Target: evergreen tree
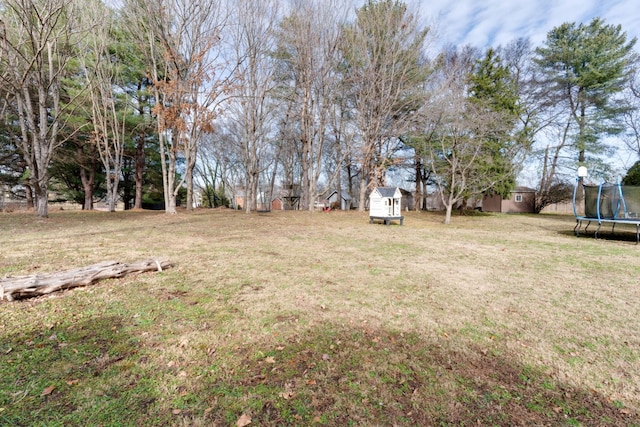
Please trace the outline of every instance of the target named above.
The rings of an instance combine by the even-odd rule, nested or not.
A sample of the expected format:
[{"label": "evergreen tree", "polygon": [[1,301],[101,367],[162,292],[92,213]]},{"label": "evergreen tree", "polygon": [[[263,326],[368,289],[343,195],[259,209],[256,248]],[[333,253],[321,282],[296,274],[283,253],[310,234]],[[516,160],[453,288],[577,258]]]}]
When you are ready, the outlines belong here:
[{"label": "evergreen tree", "polygon": [[620,119],[627,109],[618,96],[626,86],[635,60],[633,49],[637,39],[628,40],[626,33],[622,31],[621,26],[608,25],[601,18],[595,18],[588,24],[564,23],[549,32],[543,46],[536,49],[535,62],[540,68],[546,78],[546,84],[551,86],[555,95],[557,104],[565,107],[568,111],[567,124],[573,135],[573,147],[577,152],[577,161],[581,164],[589,160],[589,155],[600,155],[603,151],[602,136],[618,134],[623,130],[620,124]]},{"label": "evergreen tree", "polygon": [[629,185],[640,186],[640,161],[637,161],[627,172],[626,176],[622,180],[622,185]]},{"label": "evergreen tree", "polygon": [[[481,188],[488,179],[494,184],[485,193],[499,194],[505,198],[515,187],[518,155],[523,152],[520,139],[515,131],[515,127],[518,116],[518,99],[517,88],[509,70],[502,62],[495,50],[490,48],[482,59],[477,60],[474,72],[469,76],[470,90],[470,100],[481,108],[497,113],[500,117],[493,123],[493,131],[488,133],[484,142],[484,149],[485,155],[478,157],[483,160],[476,165],[475,177],[479,182]],[[475,188],[468,189],[473,192]]]}]

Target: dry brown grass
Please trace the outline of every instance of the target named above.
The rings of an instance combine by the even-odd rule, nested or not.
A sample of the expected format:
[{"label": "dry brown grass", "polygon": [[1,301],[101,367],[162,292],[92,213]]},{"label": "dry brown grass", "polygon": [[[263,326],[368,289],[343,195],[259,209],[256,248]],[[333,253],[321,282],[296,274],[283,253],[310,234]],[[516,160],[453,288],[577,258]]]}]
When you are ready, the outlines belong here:
[{"label": "dry brown grass", "polygon": [[[443,226],[440,214],[407,213],[404,226],[369,225],[367,215],[353,212],[316,213],[288,212],[249,215],[226,210],[205,210],[171,216],[153,212],[90,213],[61,211],[42,221],[21,213],[0,214],[0,274],[21,275],[78,267],[105,260],[131,262],[153,257],[167,257],[177,266],[163,273],[134,276],[34,300],[0,304],[0,332],[8,344],[0,348],[0,358],[15,365],[30,349],[19,344],[33,336],[78,332],[77,346],[85,339],[80,332],[114,325],[113,333],[100,339],[82,366],[92,369],[94,380],[81,380],[73,395],[60,386],[61,412],[76,408],[63,425],[83,425],[100,394],[139,386],[143,375],[149,375],[148,397],[119,402],[137,411],[130,423],[189,425],[232,424],[241,413],[252,415],[255,425],[319,423],[329,425],[497,424],[633,425],[633,417],[640,415],[640,325],[639,249],[628,232],[615,239],[572,236],[573,218],[547,215],[533,216],[477,215],[454,218],[453,225]],[[11,411],[25,375],[10,371],[0,394],[0,419]],[[60,379],[74,377],[74,367],[46,359],[60,370]],[[102,378],[102,392],[94,378]]]}]

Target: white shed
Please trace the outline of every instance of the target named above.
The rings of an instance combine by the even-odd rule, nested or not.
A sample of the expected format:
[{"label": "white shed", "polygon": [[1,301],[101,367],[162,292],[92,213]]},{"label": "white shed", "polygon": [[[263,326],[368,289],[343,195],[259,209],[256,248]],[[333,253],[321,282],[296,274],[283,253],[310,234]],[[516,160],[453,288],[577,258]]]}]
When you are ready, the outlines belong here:
[{"label": "white shed", "polygon": [[339,203],[340,209],[343,210],[350,210],[352,205],[352,198],[348,192],[342,191],[341,197],[338,197],[338,192],[335,190],[328,195],[327,199],[332,209]]},{"label": "white shed", "polygon": [[384,221],[385,225],[389,225],[390,221],[395,220],[399,221],[402,226],[404,217],[401,214],[401,204],[402,195],[400,189],[397,187],[376,187],[371,193],[369,197],[370,215],[370,224],[375,220],[379,220]]}]

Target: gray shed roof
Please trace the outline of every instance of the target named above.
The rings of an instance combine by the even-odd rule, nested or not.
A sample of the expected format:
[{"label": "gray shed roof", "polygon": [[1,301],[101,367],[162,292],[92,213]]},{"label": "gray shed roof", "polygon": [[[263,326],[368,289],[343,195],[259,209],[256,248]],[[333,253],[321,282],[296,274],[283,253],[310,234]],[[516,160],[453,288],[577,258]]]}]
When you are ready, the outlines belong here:
[{"label": "gray shed roof", "polygon": [[[352,200],[352,198],[348,192],[342,191],[342,199],[347,201]],[[330,198],[335,194],[337,194],[337,190],[333,190],[330,194],[329,192],[328,198]]]},{"label": "gray shed roof", "polygon": [[389,198],[393,198],[396,192],[397,188],[398,187],[377,187],[377,190],[381,197]]}]

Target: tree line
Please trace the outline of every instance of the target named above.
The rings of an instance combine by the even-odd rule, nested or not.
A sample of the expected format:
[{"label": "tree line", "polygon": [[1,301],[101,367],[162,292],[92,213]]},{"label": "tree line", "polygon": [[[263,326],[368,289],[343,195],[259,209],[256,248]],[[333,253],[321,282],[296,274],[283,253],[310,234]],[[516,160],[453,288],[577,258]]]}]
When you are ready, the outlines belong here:
[{"label": "tree line", "polygon": [[110,211],[122,199],[126,208],[140,208],[145,200],[164,203],[165,211],[174,214],[180,198],[192,209],[197,187],[203,189],[203,203],[213,207],[225,202],[241,189],[246,212],[255,211],[261,198],[269,202],[281,188],[301,209],[313,209],[315,200],[328,188],[352,195],[361,211],[372,188],[385,184],[391,171],[401,171],[415,191],[417,209],[426,208],[427,193],[437,193],[446,209],[445,223],[450,221],[452,209],[484,194],[507,194],[515,188],[516,178],[527,161],[538,165],[537,211],[564,198],[578,165],[585,165],[597,176],[608,178],[615,172],[609,160],[615,147],[605,141],[610,135],[640,155],[639,80],[635,38],[629,39],[621,27],[596,18],[587,23],[566,23],[550,30],[541,46],[534,47],[526,38],[482,50],[468,45],[438,48],[434,33],[409,6],[399,0],[368,0],[358,8],[346,0],[119,0],[0,0],[0,113],[0,181],[29,202],[40,217],[48,216],[49,191],[65,195],[91,210],[96,196],[106,200]]}]

